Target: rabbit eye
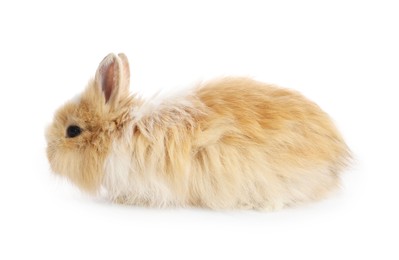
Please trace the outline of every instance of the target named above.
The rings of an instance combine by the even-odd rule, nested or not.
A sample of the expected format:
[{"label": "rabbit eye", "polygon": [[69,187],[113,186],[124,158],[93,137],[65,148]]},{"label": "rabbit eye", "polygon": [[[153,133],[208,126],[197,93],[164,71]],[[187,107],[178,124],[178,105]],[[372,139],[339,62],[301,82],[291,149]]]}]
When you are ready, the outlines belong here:
[{"label": "rabbit eye", "polygon": [[72,125],[68,127],[66,133],[68,138],[73,138],[79,136],[81,134],[82,130],[79,126],[73,125]]}]

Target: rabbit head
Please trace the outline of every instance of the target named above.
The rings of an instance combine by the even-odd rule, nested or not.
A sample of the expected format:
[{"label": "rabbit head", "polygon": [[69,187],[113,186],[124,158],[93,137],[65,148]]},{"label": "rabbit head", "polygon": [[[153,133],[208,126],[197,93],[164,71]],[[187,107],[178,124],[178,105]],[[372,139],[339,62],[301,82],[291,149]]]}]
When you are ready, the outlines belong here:
[{"label": "rabbit head", "polygon": [[109,54],[100,63],[94,79],[90,81],[84,92],[77,98],[67,103],[57,111],[51,124],[46,131],[47,149],[47,155],[52,171],[67,178],[83,190],[94,193],[100,189],[103,172],[103,164],[113,138],[123,133],[124,127],[129,119],[130,108],[133,100],[129,95],[129,80],[130,76],[128,60],[124,54]]}]

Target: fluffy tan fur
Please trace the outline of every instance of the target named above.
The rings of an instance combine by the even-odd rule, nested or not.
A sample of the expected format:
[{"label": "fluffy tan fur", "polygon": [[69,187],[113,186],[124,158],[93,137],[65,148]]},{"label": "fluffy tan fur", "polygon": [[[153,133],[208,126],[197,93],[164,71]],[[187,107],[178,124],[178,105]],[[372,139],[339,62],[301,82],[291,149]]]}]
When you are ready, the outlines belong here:
[{"label": "fluffy tan fur", "polygon": [[[339,174],[347,164],[350,154],[342,138],[328,116],[316,105],[298,93],[245,78],[224,78],[197,87],[187,94],[166,99],[158,102],[145,101],[129,94],[129,66],[126,56],[110,54],[100,64],[96,75],[78,101],[68,103],[56,113],[54,121],[47,131],[48,148],[47,153],[53,171],[67,177],[84,190],[96,193],[102,186],[114,202],[151,206],[197,206],[218,209],[246,208],[251,209],[276,209],[321,198],[339,185]],[[83,130],[81,135],[71,139],[66,136],[66,129],[71,124],[80,126]]]}]

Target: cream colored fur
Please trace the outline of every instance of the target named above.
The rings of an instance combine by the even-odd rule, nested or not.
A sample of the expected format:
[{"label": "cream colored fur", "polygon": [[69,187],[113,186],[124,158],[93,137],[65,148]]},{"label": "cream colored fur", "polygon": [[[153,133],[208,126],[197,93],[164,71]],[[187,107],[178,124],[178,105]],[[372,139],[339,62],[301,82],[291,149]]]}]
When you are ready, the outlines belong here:
[{"label": "cream colored fur", "polygon": [[[122,53],[118,56],[111,54],[100,64],[95,81],[91,83],[77,104],[70,103],[56,114],[54,123],[47,132],[49,161],[54,171],[66,176],[85,190],[97,192],[101,186],[105,188],[110,199],[119,203],[160,207],[173,206],[197,206],[215,209],[274,209],[322,198],[339,185],[339,174],[345,167],[350,157],[349,151],[342,138],[327,115],[316,105],[298,93],[245,78],[225,78],[197,86],[190,92],[161,100],[144,100],[128,95],[129,69],[127,59]],[[81,136],[74,138],[65,138],[64,133],[72,118],[86,125]],[[93,164],[84,171],[80,170],[83,152],[82,143],[87,143],[87,162]],[[76,158],[77,164],[73,166],[72,159]]]}]

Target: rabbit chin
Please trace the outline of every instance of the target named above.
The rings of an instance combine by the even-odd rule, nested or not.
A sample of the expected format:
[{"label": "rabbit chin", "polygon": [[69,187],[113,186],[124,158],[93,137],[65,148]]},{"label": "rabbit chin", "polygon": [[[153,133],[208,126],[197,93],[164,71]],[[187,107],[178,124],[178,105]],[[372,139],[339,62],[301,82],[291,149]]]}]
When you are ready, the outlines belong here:
[{"label": "rabbit chin", "polygon": [[48,152],[48,156],[51,168],[53,172],[62,176],[65,177],[82,190],[86,192],[94,194],[97,193],[101,185],[101,171],[99,171],[98,162],[97,158],[95,160],[96,155],[84,154],[79,154],[75,152],[71,151],[61,151],[63,152],[56,151]]}]

